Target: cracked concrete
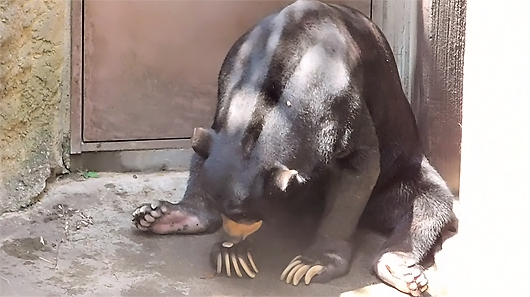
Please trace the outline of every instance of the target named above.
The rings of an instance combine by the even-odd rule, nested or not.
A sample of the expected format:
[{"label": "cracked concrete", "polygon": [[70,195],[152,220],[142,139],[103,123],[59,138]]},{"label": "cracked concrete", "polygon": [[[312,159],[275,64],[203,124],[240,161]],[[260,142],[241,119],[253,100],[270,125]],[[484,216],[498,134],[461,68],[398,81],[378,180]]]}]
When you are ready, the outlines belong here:
[{"label": "cracked concrete", "polygon": [[[131,213],[137,205],[157,199],[179,200],[185,188],[187,172],[165,172],[146,174],[122,174],[106,173],[97,178],[85,179],[74,175],[60,180],[50,186],[41,202],[22,212],[5,214],[0,217],[0,265],[0,296],[340,296],[343,292],[345,296],[407,296],[381,283],[369,271],[374,253],[383,242],[383,238],[373,233],[361,232],[358,236],[359,247],[351,271],[347,276],[325,284],[300,285],[296,287],[282,283],[279,279],[280,273],[296,252],[284,242],[268,240],[267,229],[256,233],[255,259],[260,270],[256,279],[238,279],[214,276],[208,262],[208,256],[211,245],[217,238],[217,234],[198,236],[157,236],[136,232],[131,223]],[[431,283],[431,296],[443,296],[433,270],[428,272]]]}]

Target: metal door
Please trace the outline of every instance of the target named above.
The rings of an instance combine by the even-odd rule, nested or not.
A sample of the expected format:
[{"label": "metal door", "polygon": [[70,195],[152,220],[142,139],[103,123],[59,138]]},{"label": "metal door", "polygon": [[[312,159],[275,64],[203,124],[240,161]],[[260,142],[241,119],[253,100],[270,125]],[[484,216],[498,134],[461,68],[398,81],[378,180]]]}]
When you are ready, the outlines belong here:
[{"label": "metal door", "polygon": [[[82,33],[82,39],[73,39],[73,97],[79,96],[72,106],[72,152],[107,150],[150,149],[187,146],[194,126],[210,126],[215,109],[217,75],[223,59],[234,41],[260,19],[293,1],[144,1],[130,0],[104,1],[87,0],[73,3],[74,15],[73,29],[75,34]],[[329,1],[331,2],[346,3],[370,15],[371,0]],[[75,14],[82,14],[82,20]]]}]

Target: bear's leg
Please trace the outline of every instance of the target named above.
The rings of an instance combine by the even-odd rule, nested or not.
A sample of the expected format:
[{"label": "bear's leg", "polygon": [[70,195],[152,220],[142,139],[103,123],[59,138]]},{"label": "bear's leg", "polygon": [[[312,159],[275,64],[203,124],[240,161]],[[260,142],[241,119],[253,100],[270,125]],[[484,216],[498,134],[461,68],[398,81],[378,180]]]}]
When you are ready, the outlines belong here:
[{"label": "bear's leg", "polygon": [[327,186],[326,199],[326,210],[316,234],[315,240],[303,254],[294,258],[281,275],[281,280],[297,285],[303,277],[306,284],[312,282],[323,283],[345,275],[350,271],[352,252],[351,238],[356,228],[359,219],[370,196],[379,174],[379,154],[378,149],[373,147],[359,153],[352,164],[355,164],[355,169],[343,169],[333,173]]},{"label": "bear's leg", "polygon": [[[422,292],[428,289],[428,281],[420,264],[424,257],[431,251],[444,228],[450,221],[452,217],[452,211],[453,195],[436,171],[425,160],[422,164],[422,178],[419,182],[415,181],[403,182],[393,188],[395,190],[384,194],[388,198],[400,196],[402,210],[394,209],[392,213],[401,213],[401,215],[394,218],[395,227],[390,236],[375,260],[374,269],[378,277],[386,283],[405,293],[415,296],[420,296]],[[403,193],[409,193],[414,196],[403,197]],[[391,211],[382,207],[382,212]],[[412,201],[409,204],[403,201]]]},{"label": "bear's leg", "polygon": [[174,203],[167,201],[158,201],[151,203],[145,203],[137,207],[132,214],[132,219],[133,223],[139,230],[152,232],[158,234],[201,234],[212,233],[216,231],[221,227],[222,221],[221,217],[218,211],[214,209],[207,198],[204,194],[198,176],[202,167],[203,159],[195,153],[191,159],[190,174],[183,199],[179,203]]}]

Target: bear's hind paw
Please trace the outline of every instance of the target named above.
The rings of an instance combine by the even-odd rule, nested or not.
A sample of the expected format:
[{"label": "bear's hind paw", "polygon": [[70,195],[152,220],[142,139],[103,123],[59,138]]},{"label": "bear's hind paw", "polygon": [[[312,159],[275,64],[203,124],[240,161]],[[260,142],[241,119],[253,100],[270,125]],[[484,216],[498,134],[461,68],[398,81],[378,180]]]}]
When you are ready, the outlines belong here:
[{"label": "bear's hind paw", "polygon": [[166,201],[161,200],[151,203],[145,203],[137,207],[132,214],[132,223],[139,231],[147,231],[158,234],[197,234],[205,230],[207,227],[197,216],[187,211],[180,204],[176,204]]},{"label": "bear's hind paw", "polygon": [[375,269],[376,273],[383,281],[401,291],[409,294],[413,296],[419,296],[428,289],[428,281],[421,266],[419,265],[405,253],[397,252],[388,252],[383,254],[376,264]]}]

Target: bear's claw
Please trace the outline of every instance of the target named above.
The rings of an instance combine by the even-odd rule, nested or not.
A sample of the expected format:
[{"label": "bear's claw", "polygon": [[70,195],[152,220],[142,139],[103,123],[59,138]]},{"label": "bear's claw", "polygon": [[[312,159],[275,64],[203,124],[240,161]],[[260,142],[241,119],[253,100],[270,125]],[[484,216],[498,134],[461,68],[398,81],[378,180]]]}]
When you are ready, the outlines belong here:
[{"label": "bear's claw", "polygon": [[340,240],[334,240],[327,238],[320,238],[312,243],[305,252],[297,256],[289,263],[280,276],[280,280],[285,281],[287,284],[298,285],[303,278],[306,285],[313,283],[325,283],[339,277],[346,275],[349,270],[350,257],[351,253],[351,248],[348,242]]},{"label": "bear's claw", "polygon": [[284,270],[280,277],[281,282],[285,280],[287,284],[291,283],[295,286],[299,284],[300,280],[304,277],[304,281],[307,286],[311,282],[312,278],[322,272],[324,268],[322,265],[311,265],[305,264],[299,259],[303,256],[299,255],[294,258]]},{"label": "bear's claw", "polygon": [[255,278],[258,270],[252,255],[243,242],[241,242],[235,245],[229,242],[224,242],[221,244],[215,244],[211,253],[212,263],[216,270],[216,274],[218,275],[222,274],[224,266],[227,277],[232,277],[232,267],[237,277],[243,277],[242,269],[250,278]]}]

